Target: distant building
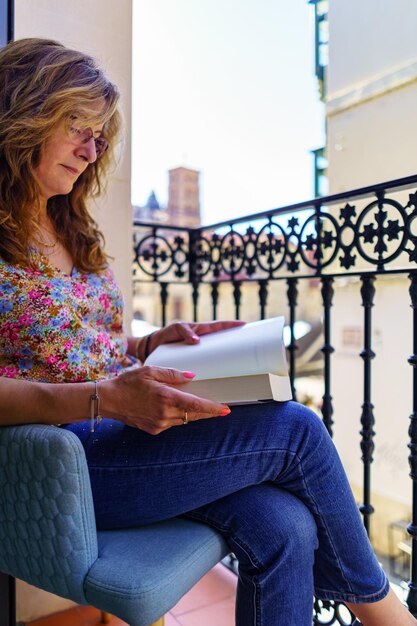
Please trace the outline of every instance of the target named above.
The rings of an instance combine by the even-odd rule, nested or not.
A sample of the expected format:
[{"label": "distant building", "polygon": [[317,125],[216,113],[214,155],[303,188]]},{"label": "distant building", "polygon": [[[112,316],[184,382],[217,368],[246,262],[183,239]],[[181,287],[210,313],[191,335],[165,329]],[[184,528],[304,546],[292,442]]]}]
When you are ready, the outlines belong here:
[{"label": "distant building", "polygon": [[199,192],[199,172],[182,166],[169,170],[168,203],[168,207],[161,207],[156,195],[152,190],[145,206],[133,206],[133,219],[136,221],[146,221],[169,224],[173,224],[177,226],[195,227],[201,224]]},{"label": "distant building", "polygon": [[181,226],[187,226],[193,227],[201,225],[199,194],[199,172],[185,167],[179,167],[169,171],[169,189],[168,208],[169,222]]},{"label": "distant building", "polygon": [[161,208],[155,192],[152,190],[145,205],[141,206],[133,206],[133,217],[134,221],[154,221],[158,222],[162,221],[166,221],[166,210]]}]

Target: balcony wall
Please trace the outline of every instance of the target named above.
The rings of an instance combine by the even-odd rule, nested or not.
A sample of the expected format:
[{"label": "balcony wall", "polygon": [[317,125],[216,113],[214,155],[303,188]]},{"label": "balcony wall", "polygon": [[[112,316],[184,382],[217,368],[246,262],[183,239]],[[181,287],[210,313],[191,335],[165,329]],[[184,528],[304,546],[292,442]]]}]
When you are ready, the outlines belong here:
[{"label": "balcony wall", "polygon": [[417,128],[416,102],[417,98],[417,41],[413,33],[417,18],[417,6],[414,0],[400,0],[382,3],[378,0],[352,0],[348,2],[330,2],[328,15],[329,27],[329,64],[327,71],[326,117],[328,170],[330,193],[338,193],[348,189],[369,185],[379,180],[387,180],[414,174],[416,170],[415,139]]}]

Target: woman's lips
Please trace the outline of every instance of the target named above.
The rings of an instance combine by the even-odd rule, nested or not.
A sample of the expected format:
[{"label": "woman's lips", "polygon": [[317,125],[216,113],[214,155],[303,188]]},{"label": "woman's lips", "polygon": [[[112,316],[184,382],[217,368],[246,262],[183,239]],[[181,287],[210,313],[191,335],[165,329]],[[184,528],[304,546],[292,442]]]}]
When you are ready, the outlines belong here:
[{"label": "woman's lips", "polygon": [[68,165],[62,164],[63,167],[69,172],[73,175],[78,175],[79,173],[79,171],[75,168],[72,167]]}]

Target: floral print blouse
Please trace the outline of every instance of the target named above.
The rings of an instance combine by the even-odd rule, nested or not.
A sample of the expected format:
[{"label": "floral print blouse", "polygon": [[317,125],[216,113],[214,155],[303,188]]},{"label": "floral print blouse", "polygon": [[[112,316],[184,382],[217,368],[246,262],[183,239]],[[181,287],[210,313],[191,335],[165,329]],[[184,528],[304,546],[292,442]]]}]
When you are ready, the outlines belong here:
[{"label": "floral print blouse", "polygon": [[0,376],[48,382],[78,382],[108,377],[116,374],[122,369],[132,364],[132,359],[126,355],[127,343],[122,324],[123,298],[112,272],[109,268],[99,274],[82,273],[75,270],[69,275],[61,271],[50,263],[48,259],[35,250],[33,254],[34,267],[13,266],[0,259]]}]

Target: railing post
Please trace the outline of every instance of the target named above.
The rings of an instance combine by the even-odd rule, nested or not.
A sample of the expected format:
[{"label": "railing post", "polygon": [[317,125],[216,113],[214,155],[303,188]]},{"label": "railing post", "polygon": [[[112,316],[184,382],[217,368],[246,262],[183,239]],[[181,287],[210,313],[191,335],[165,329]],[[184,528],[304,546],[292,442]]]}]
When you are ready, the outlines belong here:
[{"label": "railing post", "polygon": [[196,322],[198,321],[198,311],[199,289],[199,282],[195,280],[192,284],[192,290],[193,312],[193,321]]},{"label": "railing post", "polygon": [[259,281],[259,292],[260,314],[260,319],[265,319],[265,315],[267,302],[268,292],[268,280],[264,279],[260,280]]},{"label": "railing post", "polygon": [[241,295],[241,283],[242,282],[233,280],[233,295],[235,307],[235,318],[236,320],[240,319],[240,315]]},{"label": "railing post", "polygon": [[197,323],[198,317],[199,284],[200,284],[199,274],[196,271],[196,249],[197,243],[201,236],[201,232],[198,228],[197,230],[189,232],[188,247],[189,282],[192,286],[193,315],[193,321]]},{"label": "railing post", "polygon": [[361,289],[362,305],[364,308],[364,348],[360,355],[364,362],[364,401],[362,405],[362,412],[361,419],[362,429],[359,431],[362,437],[361,441],[362,459],[364,466],[363,505],[361,503],[360,510],[364,519],[364,525],[369,535],[370,529],[370,518],[374,511],[371,501],[371,464],[373,460],[374,445],[373,438],[375,434],[373,427],[375,422],[373,412],[374,406],[371,401],[371,362],[375,355],[371,348],[372,340],[372,315],[371,310],[373,306],[375,291],[374,283],[376,279],[374,275],[370,274],[361,276],[362,285]]},{"label": "railing post", "polygon": [[333,412],[332,397],[330,389],[331,383],[331,372],[330,357],[334,350],[331,344],[331,338],[330,311],[334,294],[333,281],[333,277],[322,277],[322,287],[321,291],[324,310],[324,344],[321,350],[324,355],[324,391],[322,409],[323,421],[330,435],[333,436],[332,426],[334,422],[332,418]]},{"label": "railing post", "polygon": [[291,337],[290,344],[288,347],[290,364],[289,368],[289,372],[293,396],[293,399],[296,400],[295,377],[295,352],[298,347],[296,343],[294,328],[296,316],[295,315],[295,311],[297,303],[298,291],[297,284],[299,279],[293,278],[289,278],[287,281],[288,288],[287,293],[290,315],[290,329]]},{"label": "railing post", "polygon": [[16,626],[15,601],[15,579],[11,576],[4,573],[0,573],[0,626]]},{"label": "railing post", "polygon": [[413,410],[410,416],[409,436],[410,440],[408,447],[410,451],[409,459],[410,473],[412,480],[412,519],[410,524],[407,529],[411,537],[412,544],[411,561],[411,574],[409,584],[408,582],[409,590],[407,601],[408,607],[413,616],[417,617],[417,508],[417,273],[411,273],[409,277],[411,281],[409,290],[411,301],[411,307],[413,311],[413,354],[409,357],[408,362],[413,368]]},{"label": "railing post", "polygon": [[219,297],[219,286],[217,282],[216,282],[212,284],[211,293],[212,303],[212,307],[213,315],[212,313],[213,320],[217,320],[217,309]]},{"label": "railing post", "polygon": [[168,284],[161,281],[160,286],[160,295],[162,311],[161,319],[161,323],[163,327],[166,325],[167,321],[167,312],[168,290]]}]

